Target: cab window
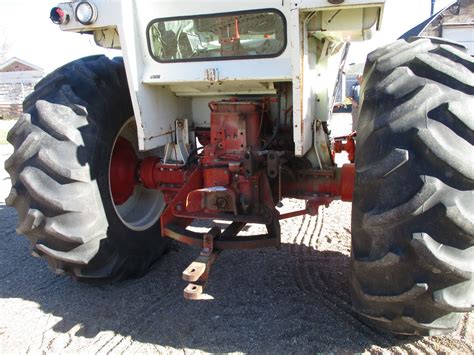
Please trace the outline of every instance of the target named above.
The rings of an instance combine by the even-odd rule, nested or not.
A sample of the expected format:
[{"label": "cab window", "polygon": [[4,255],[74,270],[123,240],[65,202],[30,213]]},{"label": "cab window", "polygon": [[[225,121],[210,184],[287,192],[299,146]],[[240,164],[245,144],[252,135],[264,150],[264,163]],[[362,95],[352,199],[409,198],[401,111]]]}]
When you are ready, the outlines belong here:
[{"label": "cab window", "polygon": [[169,19],[157,19],[151,22],[148,27],[148,42],[150,53],[155,60],[162,62],[194,61],[251,58],[274,57],[280,55],[286,47],[286,24],[283,14],[276,10],[259,10],[255,11]]}]

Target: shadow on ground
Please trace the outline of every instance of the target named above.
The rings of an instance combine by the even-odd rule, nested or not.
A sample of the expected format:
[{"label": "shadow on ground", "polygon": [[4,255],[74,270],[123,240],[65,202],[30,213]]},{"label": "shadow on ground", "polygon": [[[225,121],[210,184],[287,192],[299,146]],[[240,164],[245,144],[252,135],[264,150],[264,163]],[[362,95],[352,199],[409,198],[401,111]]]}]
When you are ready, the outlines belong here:
[{"label": "shadow on ground", "polygon": [[[373,345],[384,347],[398,345],[404,341],[370,329],[358,321],[350,311],[347,301],[348,297],[346,273],[342,272],[340,282],[315,282],[311,291],[299,289],[297,279],[300,266],[291,252],[292,245],[285,244],[281,250],[262,250],[242,252],[224,252],[215,265],[207,291],[214,299],[200,302],[185,301],[181,295],[186,283],[180,279],[181,273],[198,253],[194,250],[178,245],[151,269],[149,274],[141,279],[100,286],[80,283],[51,273],[43,261],[29,256],[29,248],[26,239],[15,235],[16,214],[14,210],[0,205],[1,237],[4,245],[0,250],[0,299],[17,298],[37,303],[43,313],[62,318],[52,329],[59,333],[68,333],[80,323],[80,329],[73,335],[93,339],[103,331],[110,331],[135,341],[177,348],[189,348],[212,352],[316,352],[361,352]],[[334,260],[346,267],[348,263],[347,256],[334,252],[324,252],[320,256],[325,264]],[[298,245],[300,255],[310,254],[318,260],[318,252]]]}]

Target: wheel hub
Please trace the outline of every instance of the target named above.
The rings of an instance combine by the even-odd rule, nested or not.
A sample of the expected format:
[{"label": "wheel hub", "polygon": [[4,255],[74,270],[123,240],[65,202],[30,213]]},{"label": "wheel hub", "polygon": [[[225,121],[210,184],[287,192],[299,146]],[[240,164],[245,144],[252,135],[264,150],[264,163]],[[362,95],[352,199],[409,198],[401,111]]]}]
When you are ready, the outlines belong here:
[{"label": "wheel hub", "polygon": [[118,137],[113,150],[110,169],[110,181],[113,200],[116,205],[121,205],[131,197],[134,191],[135,186],[137,182],[136,171],[138,164],[138,159],[131,143],[126,139],[122,137]]}]

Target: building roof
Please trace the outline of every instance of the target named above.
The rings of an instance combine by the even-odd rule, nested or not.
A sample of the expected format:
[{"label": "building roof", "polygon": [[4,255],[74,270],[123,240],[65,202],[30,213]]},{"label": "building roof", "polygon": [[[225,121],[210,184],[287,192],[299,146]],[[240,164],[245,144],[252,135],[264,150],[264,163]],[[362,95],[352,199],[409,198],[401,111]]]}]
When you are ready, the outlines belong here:
[{"label": "building roof", "polygon": [[33,64],[21,59],[16,57],[13,57],[2,63],[0,63],[0,72],[5,71],[11,71],[6,69],[15,64],[21,64],[23,68],[28,68],[26,69],[21,71],[30,71],[28,70],[34,71],[38,71],[43,72],[43,69]]}]

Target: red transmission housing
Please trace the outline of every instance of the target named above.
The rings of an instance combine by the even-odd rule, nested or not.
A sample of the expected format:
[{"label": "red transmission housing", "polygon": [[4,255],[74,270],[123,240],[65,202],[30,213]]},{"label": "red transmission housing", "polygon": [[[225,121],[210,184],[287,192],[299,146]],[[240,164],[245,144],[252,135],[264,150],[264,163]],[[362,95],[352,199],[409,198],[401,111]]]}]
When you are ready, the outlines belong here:
[{"label": "red transmission housing", "polygon": [[[201,165],[203,173],[203,184],[208,194],[220,195],[218,206],[211,209],[215,211],[238,211],[237,205],[239,201],[244,209],[248,205],[259,200],[258,192],[259,176],[253,176],[251,164],[252,158],[252,152],[258,148],[263,117],[265,109],[261,103],[255,102],[221,101],[208,103],[211,110],[211,121],[210,144],[205,147]],[[219,192],[208,190],[217,186],[226,188],[229,197],[224,202],[223,189]],[[201,193],[201,200],[212,201],[215,199],[204,198]],[[187,200],[192,201],[192,193]]]},{"label": "red transmission housing", "polygon": [[251,151],[257,149],[259,140],[259,131],[263,117],[262,105],[254,102],[221,101],[208,103],[211,110],[211,125],[210,144],[205,147],[204,154],[202,161],[202,166],[206,168],[204,172],[204,183],[206,187],[217,186],[226,186],[229,182],[229,177],[223,176],[224,172],[222,168],[225,167],[235,172],[239,171],[242,164],[245,158],[249,159],[249,155]]},{"label": "red transmission housing", "polygon": [[210,102],[209,106],[211,110],[211,144],[217,144],[218,151],[228,153],[242,153],[249,147],[257,147],[259,142],[259,131],[261,124],[263,109],[262,104],[255,102],[223,101],[217,102]]},{"label": "red transmission housing", "polygon": [[255,216],[264,214],[265,206],[273,206],[272,193],[264,170],[253,169],[263,159],[257,153],[263,121],[265,117],[267,104],[259,102],[241,102],[231,99],[230,101],[209,102],[211,113],[211,125],[209,141],[199,158],[199,164],[194,167],[174,167],[162,163],[159,158],[148,157],[142,162],[139,175],[143,184],[149,188],[158,188],[164,193],[168,206],[162,217],[163,225],[167,223],[182,224],[193,219],[214,219],[219,218],[234,221],[264,222],[269,219]]},{"label": "red transmission housing", "polygon": [[[281,174],[281,160],[273,164],[272,156],[283,156],[282,161],[287,161],[284,152],[268,151],[259,151],[267,120],[269,101],[251,102],[230,100],[208,103],[211,111],[209,142],[199,156],[198,164],[180,166],[163,164],[159,158],[149,157],[142,162],[140,169],[140,178],[145,187],[161,189],[168,205],[162,216],[162,226],[171,225],[185,226],[195,219],[219,219],[242,223],[260,223],[268,225],[277,213],[275,207],[278,201],[285,196],[307,200],[310,208],[297,213],[316,213],[319,205],[330,203],[333,199],[340,198],[344,201],[351,201],[354,182],[354,164],[347,164],[340,168],[334,167],[328,170],[306,169],[297,169],[290,174]],[[272,176],[271,171],[279,169],[280,173]],[[293,214],[280,215],[278,218],[287,218]],[[351,149],[356,148],[350,144],[346,144]],[[348,141],[352,142],[349,136]]]}]

